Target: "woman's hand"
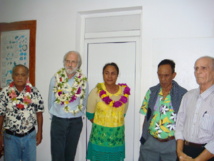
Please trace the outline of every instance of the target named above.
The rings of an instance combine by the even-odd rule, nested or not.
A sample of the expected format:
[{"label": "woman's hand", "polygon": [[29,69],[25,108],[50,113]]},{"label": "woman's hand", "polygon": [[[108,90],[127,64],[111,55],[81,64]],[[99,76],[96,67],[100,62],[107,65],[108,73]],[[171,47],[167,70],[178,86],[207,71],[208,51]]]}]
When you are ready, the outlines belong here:
[{"label": "woman's hand", "polygon": [[90,120],[92,124],[94,119],[94,118]]}]

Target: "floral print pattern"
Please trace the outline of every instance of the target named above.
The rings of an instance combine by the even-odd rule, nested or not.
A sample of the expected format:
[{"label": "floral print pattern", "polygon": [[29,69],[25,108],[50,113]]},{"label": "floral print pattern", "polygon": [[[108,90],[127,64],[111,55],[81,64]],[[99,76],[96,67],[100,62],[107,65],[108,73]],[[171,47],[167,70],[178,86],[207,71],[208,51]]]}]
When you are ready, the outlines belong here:
[{"label": "floral print pattern", "polygon": [[[156,138],[165,139],[169,137],[174,136],[175,128],[176,114],[172,106],[171,100],[171,96],[169,95],[168,94],[164,100],[163,97],[162,90],[160,90],[156,101],[152,118],[149,128],[150,134]],[[140,112],[141,114],[146,115],[148,110],[148,105],[150,97],[151,92],[152,91],[148,90],[145,97],[143,101],[142,108],[141,106]]]},{"label": "floral print pattern", "polygon": [[[29,92],[31,99],[31,103],[28,104],[26,108],[17,108],[15,103],[14,105],[13,101],[9,96],[9,87],[4,87],[0,93],[0,116],[5,116],[4,123],[4,128],[17,133],[22,134],[27,132],[36,125],[36,113],[39,112],[44,112],[44,103],[41,95],[37,89],[38,88],[32,87],[30,88],[32,88],[30,94]],[[21,95],[25,95],[22,93],[26,91],[24,89],[21,93],[15,87],[15,91],[17,95],[17,96]]]},{"label": "floral print pattern", "polygon": [[113,127],[109,128],[105,127],[94,124],[93,125],[92,130],[90,138],[90,142],[93,144],[106,147],[112,147],[123,146],[124,144],[124,137],[125,139],[124,132],[124,126],[112,128]]}]

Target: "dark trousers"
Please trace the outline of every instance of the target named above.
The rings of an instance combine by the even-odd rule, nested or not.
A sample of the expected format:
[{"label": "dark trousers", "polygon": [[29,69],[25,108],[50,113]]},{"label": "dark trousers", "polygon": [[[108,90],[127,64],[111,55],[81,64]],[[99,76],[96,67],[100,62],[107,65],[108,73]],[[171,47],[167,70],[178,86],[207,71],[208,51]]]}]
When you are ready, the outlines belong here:
[{"label": "dark trousers", "polygon": [[51,124],[51,149],[52,161],[74,161],[75,156],[78,143],[79,139],[83,124],[82,119],[81,117],[76,118],[66,119],[60,118],[53,116]]},{"label": "dark trousers", "polygon": [[177,157],[176,150],[176,143],[175,139],[167,141],[168,142],[161,142],[157,140],[153,137],[150,135],[146,141],[145,141],[143,145],[142,143],[140,147],[140,151],[139,160],[137,161],[176,161]]},{"label": "dark trousers", "polygon": [[[202,147],[196,147],[185,145],[184,146],[183,152],[189,156],[193,158],[196,158],[199,154],[200,156],[200,153],[206,148]],[[210,159],[207,161],[214,161],[214,158]]]}]

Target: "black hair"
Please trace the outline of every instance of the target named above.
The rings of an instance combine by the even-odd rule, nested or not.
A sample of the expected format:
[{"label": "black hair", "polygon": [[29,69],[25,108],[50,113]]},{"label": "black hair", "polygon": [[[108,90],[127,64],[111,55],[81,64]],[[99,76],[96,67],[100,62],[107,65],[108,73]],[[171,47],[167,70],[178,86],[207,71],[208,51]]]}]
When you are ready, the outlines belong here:
[{"label": "black hair", "polygon": [[26,65],[19,64],[15,66],[14,66],[12,70],[12,76],[14,74],[15,70],[19,67],[21,67],[25,69],[27,76],[29,74],[29,70],[28,67],[24,66]]},{"label": "black hair", "polygon": [[167,65],[167,64],[171,66],[172,72],[173,74],[175,71],[175,62],[173,60],[167,59],[162,60],[158,65],[158,69],[161,65]]},{"label": "black hair", "polygon": [[108,63],[104,65],[103,69],[103,73],[104,75],[104,70],[105,70],[107,66],[114,66],[117,72],[117,75],[119,75],[119,69],[116,63],[112,62],[110,63]]}]

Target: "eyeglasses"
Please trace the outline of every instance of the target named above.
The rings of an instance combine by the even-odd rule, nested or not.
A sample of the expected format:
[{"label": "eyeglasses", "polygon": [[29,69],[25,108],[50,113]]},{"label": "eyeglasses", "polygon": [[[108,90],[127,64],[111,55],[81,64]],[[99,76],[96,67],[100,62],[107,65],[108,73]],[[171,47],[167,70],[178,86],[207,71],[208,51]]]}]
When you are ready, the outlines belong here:
[{"label": "eyeglasses", "polygon": [[77,61],[71,60],[66,60],[64,61],[68,64],[77,64]]}]

